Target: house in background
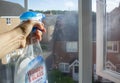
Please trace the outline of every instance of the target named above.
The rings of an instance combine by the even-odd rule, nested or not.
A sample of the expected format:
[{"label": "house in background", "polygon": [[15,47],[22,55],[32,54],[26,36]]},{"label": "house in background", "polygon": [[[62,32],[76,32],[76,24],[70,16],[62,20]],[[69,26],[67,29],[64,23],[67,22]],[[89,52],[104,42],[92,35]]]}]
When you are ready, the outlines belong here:
[{"label": "house in background", "polygon": [[2,33],[6,31],[8,31],[12,29],[20,23],[20,21],[19,17],[21,13],[25,11],[25,9],[20,5],[16,3],[8,2],[9,1],[0,0],[0,33]]},{"label": "house in background", "polygon": [[[120,73],[120,5],[114,9],[109,13],[106,15],[108,16],[107,19],[107,34],[106,49],[106,53],[107,51],[106,56],[105,69],[118,73]],[[96,74],[96,42],[93,42],[93,58],[94,70],[94,74],[95,80],[100,80],[98,81],[110,83],[112,82],[108,80],[100,77],[97,75]]]},{"label": "house in background", "polygon": [[[53,53],[52,51],[53,59],[53,68],[59,69],[61,72],[69,74],[75,81],[78,81],[79,66],[78,53],[78,16],[76,12],[68,12],[70,13],[63,14],[58,16],[56,22],[54,31],[53,36],[52,43],[53,41]],[[93,58],[93,64],[95,63],[96,65],[96,41],[95,43],[96,39],[96,15],[93,11],[92,16],[93,14],[92,22],[93,20],[93,35],[92,33],[93,37],[93,54],[94,52],[93,56],[94,60]]]},{"label": "house in background", "polygon": [[[20,23],[20,19],[19,18],[20,14],[26,10],[20,5],[16,3],[9,2],[4,0],[0,0],[0,33],[3,33],[12,29],[16,27],[14,26],[16,26]],[[10,70],[11,69],[7,66],[9,65],[5,65],[1,64],[1,60],[0,63],[0,83],[13,83],[13,77],[14,79],[13,75],[15,75],[11,73],[15,72],[12,70],[14,69]],[[10,75],[12,74],[12,76]]]},{"label": "house in background", "polygon": [[54,31],[53,36],[52,43],[53,41],[53,53],[52,51],[53,57],[53,68],[58,69],[62,72],[68,74],[72,76],[75,81],[78,81],[79,66],[77,65],[79,65],[78,56],[78,46],[77,48],[78,44],[78,14],[75,12],[71,12],[64,14],[60,15],[57,17]]},{"label": "house in background", "polygon": [[120,3],[119,6],[115,8],[109,13],[108,14],[108,22],[107,20],[108,24],[107,22],[108,29],[107,36],[107,61],[112,64],[106,65],[107,69],[120,73]]},{"label": "house in background", "polygon": [[50,42],[52,39],[52,35],[54,31],[55,26],[54,28],[56,21],[57,15],[53,15],[52,13],[48,14],[45,14],[46,18],[44,20],[44,24],[46,29],[46,33],[43,33],[43,37],[41,42],[44,43],[50,43]]}]

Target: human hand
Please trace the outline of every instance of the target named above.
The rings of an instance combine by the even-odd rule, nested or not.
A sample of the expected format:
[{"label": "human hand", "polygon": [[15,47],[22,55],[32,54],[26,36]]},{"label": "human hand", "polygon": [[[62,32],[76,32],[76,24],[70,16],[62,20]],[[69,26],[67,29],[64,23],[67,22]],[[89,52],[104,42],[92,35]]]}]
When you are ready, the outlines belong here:
[{"label": "human hand", "polygon": [[26,45],[26,41],[27,43],[29,39],[29,35],[31,32],[33,27],[36,27],[40,30],[36,30],[34,34],[34,37],[35,35],[37,39],[40,40],[42,39],[42,32],[46,32],[46,28],[45,30],[43,23],[39,23],[38,21],[29,20],[24,22],[23,22],[19,25],[13,29],[7,32],[3,33],[0,34],[0,39],[1,37],[0,44],[0,51],[1,49],[0,55],[0,59],[2,58],[7,54],[13,51],[14,50],[21,48],[24,48]]},{"label": "human hand", "polygon": [[21,24],[17,26],[18,29],[19,27],[22,32],[23,38],[24,38],[21,44],[21,47],[25,47],[26,43],[29,39],[29,36],[33,28],[33,27],[37,27],[38,28],[34,33],[34,37],[35,35],[37,39],[41,41],[42,39],[42,33],[45,32],[46,32],[46,30],[43,23],[38,22],[40,21],[32,20],[27,20],[29,21],[25,21],[21,23]]}]

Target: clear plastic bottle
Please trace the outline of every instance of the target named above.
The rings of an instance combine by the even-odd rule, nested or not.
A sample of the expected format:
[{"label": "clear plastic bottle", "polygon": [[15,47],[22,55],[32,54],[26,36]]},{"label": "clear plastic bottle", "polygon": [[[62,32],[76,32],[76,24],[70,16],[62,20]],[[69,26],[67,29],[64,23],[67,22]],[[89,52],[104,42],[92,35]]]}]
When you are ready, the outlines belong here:
[{"label": "clear plastic bottle", "polygon": [[45,63],[44,58],[42,56],[42,50],[38,41],[37,42],[30,45],[26,47],[26,49],[23,55],[21,55],[16,64],[15,69],[15,74],[14,83],[48,83],[47,80],[47,75]]},{"label": "clear plastic bottle", "polygon": [[[48,80],[47,80],[47,71],[46,71],[46,65],[45,65],[45,61],[42,55],[42,50],[39,41],[34,37],[31,35],[31,38],[30,38],[31,40],[30,41],[31,41],[31,44],[26,47],[22,55],[19,57],[18,61],[16,62],[16,65],[15,65],[15,75],[14,75],[14,83],[48,83]],[[29,18],[30,19],[30,17],[28,15],[32,16],[32,20],[34,16],[35,18],[38,18],[36,16],[38,16],[38,15],[30,15],[31,14],[31,12],[27,12],[28,15],[25,15],[23,14],[23,17],[21,16],[23,18],[24,16],[28,16],[28,17],[25,17],[25,18]],[[32,14],[36,14],[36,13],[32,12]],[[26,20],[26,19],[25,19]],[[32,34],[32,33],[31,33]]]}]

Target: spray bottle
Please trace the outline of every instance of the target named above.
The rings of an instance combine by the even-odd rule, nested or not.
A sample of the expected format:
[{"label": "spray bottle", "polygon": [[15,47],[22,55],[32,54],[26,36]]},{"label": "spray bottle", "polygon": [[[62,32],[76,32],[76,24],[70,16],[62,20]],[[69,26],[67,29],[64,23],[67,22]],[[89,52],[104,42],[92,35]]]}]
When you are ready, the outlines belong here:
[{"label": "spray bottle", "polygon": [[[42,50],[39,42],[36,38],[31,36],[30,40],[31,42],[31,44],[26,47],[22,55],[21,55],[16,63],[15,68],[14,83],[48,83],[47,76],[46,68],[44,59],[42,55]],[[28,12],[24,12],[20,17],[21,21],[33,20],[37,20],[41,22],[44,17],[45,19],[45,15],[44,14],[30,11],[26,11]],[[31,34],[34,33],[34,32],[36,28],[37,27],[33,27],[33,29],[31,33]]]}]

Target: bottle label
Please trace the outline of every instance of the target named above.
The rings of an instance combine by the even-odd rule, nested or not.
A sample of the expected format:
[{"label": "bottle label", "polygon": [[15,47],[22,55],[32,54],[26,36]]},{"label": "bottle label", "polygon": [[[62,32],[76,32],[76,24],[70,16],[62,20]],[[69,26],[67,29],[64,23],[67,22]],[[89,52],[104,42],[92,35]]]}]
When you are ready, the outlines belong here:
[{"label": "bottle label", "polygon": [[31,61],[28,65],[28,67],[25,78],[25,83],[49,83],[47,81],[47,77],[46,70],[45,63],[44,59],[40,56],[37,56],[36,58]]}]

